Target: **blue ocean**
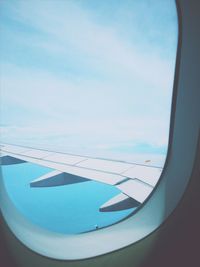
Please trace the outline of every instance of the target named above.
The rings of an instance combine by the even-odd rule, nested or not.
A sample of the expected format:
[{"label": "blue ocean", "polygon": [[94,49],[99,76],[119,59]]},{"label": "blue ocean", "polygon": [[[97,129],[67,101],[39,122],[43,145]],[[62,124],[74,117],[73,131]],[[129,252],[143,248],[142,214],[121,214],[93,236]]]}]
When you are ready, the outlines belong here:
[{"label": "blue ocean", "polygon": [[100,212],[99,207],[111,198],[120,193],[119,190],[112,186],[93,181],[69,185],[45,188],[36,188],[30,187],[30,182],[35,179],[51,171],[51,169],[30,163],[24,163],[18,164],[2,166],[3,179],[5,184],[6,189],[11,199],[18,210],[30,221],[34,224],[51,231],[67,234],[76,234],[94,230],[98,227],[99,228],[105,227],[118,222],[132,213],[135,209],[130,209],[122,211],[108,212]]}]

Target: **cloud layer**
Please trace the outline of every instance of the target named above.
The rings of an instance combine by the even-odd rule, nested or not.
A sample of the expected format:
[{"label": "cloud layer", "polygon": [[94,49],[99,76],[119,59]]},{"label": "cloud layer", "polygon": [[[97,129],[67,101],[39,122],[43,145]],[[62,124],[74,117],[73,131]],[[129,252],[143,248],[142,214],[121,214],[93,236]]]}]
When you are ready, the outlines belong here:
[{"label": "cloud layer", "polygon": [[[152,148],[152,153],[162,154],[163,148],[167,146],[168,139],[170,108],[175,62],[177,38],[177,22],[175,6],[173,1],[166,1],[164,7],[156,1],[145,1],[141,4],[130,1],[102,1],[96,5],[91,1],[45,1],[22,1],[2,2],[1,19],[1,33],[3,40],[1,47],[1,95],[2,99],[1,116],[2,130],[2,139],[8,142],[31,142],[39,144],[63,146],[71,152],[91,153],[100,155],[129,158],[138,148],[138,144],[146,144],[147,154]],[[160,147],[160,153],[153,148]],[[148,10],[149,16],[145,15]]]}]

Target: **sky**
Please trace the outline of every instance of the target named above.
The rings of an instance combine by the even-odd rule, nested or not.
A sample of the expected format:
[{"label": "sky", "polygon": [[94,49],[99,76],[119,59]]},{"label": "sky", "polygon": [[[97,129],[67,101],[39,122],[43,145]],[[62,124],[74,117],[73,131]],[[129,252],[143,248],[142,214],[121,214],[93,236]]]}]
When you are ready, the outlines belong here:
[{"label": "sky", "polygon": [[147,159],[151,159],[154,164],[163,164],[167,150],[171,103],[178,34],[177,17],[175,1],[171,0],[108,0],[95,1],[91,0],[0,0],[0,80],[1,108],[0,112],[1,140],[3,142],[25,145],[90,156],[124,160],[134,162],[143,162]]}]

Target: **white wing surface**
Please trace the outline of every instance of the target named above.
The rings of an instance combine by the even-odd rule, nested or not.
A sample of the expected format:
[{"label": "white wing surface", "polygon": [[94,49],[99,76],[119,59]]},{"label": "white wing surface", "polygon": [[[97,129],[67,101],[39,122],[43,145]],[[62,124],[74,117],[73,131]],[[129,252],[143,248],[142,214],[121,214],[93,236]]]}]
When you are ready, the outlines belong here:
[{"label": "white wing surface", "polygon": [[83,182],[90,180],[97,181],[117,187],[122,193],[111,199],[100,207],[100,211],[112,211],[121,210],[137,206],[144,201],[152,191],[158,180],[162,172],[162,168],[135,164],[126,162],[87,157],[65,153],[61,153],[21,146],[8,144],[0,144],[1,156],[1,165],[20,164],[18,163],[30,162],[53,169],[48,173],[38,178],[30,183],[30,187],[44,187],[57,186]]}]

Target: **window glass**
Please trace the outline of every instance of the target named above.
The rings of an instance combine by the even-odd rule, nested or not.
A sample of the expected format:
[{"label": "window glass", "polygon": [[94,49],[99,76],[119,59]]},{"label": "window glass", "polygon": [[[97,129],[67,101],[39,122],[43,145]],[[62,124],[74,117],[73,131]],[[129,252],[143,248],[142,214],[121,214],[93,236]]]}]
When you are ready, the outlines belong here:
[{"label": "window glass", "polygon": [[[161,172],[167,153],[171,104],[178,33],[176,7],[174,1],[142,0],[143,1],[119,0],[101,1],[85,0],[70,1],[52,0],[6,1],[2,0],[0,12],[1,30],[0,56],[1,60],[0,80],[1,86],[1,143],[20,145],[86,157],[94,161],[82,163],[81,168],[98,170],[115,175],[112,163],[121,164],[138,164],[137,174],[140,170],[138,166],[150,166],[157,168]],[[32,181],[52,171],[51,167],[41,166],[32,162],[18,164],[2,165],[3,177],[8,194],[18,209],[35,224],[53,231],[72,234],[98,229],[120,221],[134,212],[141,202],[114,211],[104,212],[99,210],[105,203],[124,191],[123,182],[131,177],[127,166],[125,175],[121,170],[124,180],[119,187],[93,180],[90,175],[90,181],[54,187],[29,187]],[[146,172],[143,179],[148,179]],[[100,163],[97,159],[104,159]]]}]

